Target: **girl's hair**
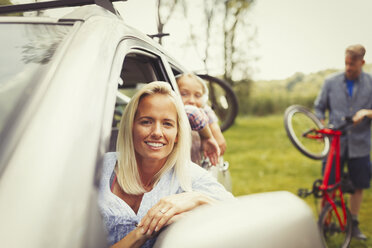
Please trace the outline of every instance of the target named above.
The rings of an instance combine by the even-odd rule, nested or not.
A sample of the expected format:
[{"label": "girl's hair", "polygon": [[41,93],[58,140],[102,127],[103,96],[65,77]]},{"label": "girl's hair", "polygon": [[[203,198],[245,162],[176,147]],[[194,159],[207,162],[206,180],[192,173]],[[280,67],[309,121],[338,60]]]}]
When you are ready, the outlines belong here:
[{"label": "girl's hair", "polygon": [[175,77],[177,82],[178,83],[183,77],[187,77],[191,78],[195,80],[201,84],[203,88],[203,94],[202,98],[203,106],[207,104],[208,100],[209,92],[208,88],[204,80],[198,76],[193,73],[182,73],[184,74],[180,74]]},{"label": "girl's hair", "polygon": [[158,182],[163,174],[174,168],[175,175],[181,187],[185,191],[191,191],[191,182],[187,167],[191,162],[190,157],[191,141],[190,126],[183,105],[181,98],[171,89],[169,83],[163,82],[152,82],[147,84],[136,93],[126,107],[121,120],[119,130],[117,141],[118,164],[117,165],[117,180],[122,189],[128,194],[138,195],[146,192],[141,182],[135,155],[132,130],[135,116],[139,103],[144,96],[159,94],[167,96],[173,103],[176,108],[177,114],[177,136],[178,140],[162,168],[153,178],[153,186]]}]

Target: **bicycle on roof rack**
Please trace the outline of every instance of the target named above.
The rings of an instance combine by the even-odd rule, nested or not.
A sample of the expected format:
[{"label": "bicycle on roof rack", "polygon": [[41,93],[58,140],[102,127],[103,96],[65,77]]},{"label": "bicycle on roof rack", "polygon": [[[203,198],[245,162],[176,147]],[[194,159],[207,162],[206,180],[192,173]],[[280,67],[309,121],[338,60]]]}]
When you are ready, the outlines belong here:
[{"label": "bicycle on roof rack", "polygon": [[[313,195],[317,198],[321,198],[321,212],[318,220],[318,224],[323,240],[328,246],[345,248],[348,247],[352,237],[352,221],[351,214],[346,205],[343,193],[347,184],[341,177],[340,152],[340,138],[347,128],[353,124],[351,117],[345,118],[345,123],[339,127],[331,128],[326,128],[312,112],[302,106],[292,105],[286,109],[284,117],[284,123],[287,134],[294,146],[302,153],[306,156],[313,159],[323,159],[328,155],[325,167],[323,179],[319,179],[315,180],[311,191],[304,189],[299,189],[298,195],[302,197]],[[330,177],[332,166],[335,166],[335,180],[334,184],[330,184]],[[353,192],[351,188],[349,192]]]}]

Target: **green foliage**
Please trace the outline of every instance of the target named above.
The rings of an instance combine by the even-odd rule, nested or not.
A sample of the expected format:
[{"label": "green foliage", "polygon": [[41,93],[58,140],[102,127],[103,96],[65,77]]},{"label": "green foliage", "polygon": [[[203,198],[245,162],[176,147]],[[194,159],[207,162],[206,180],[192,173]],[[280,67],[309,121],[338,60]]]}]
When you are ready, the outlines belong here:
[{"label": "green foliage", "polygon": [[[309,108],[313,108],[314,101],[319,92],[326,77],[341,70],[333,69],[329,69],[305,75],[299,71],[289,78],[282,80],[277,80],[259,81],[251,82],[251,81],[235,84],[234,89],[237,95],[239,103],[239,115],[258,115],[260,116],[278,113],[283,113],[287,107],[293,104],[297,104],[305,106]],[[372,64],[366,64],[363,69],[366,73],[372,73]]]},{"label": "green foliage", "polygon": [[[228,147],[224,156],[224,159],[229,162],[233,186],[233,192],[235,196],[272,191],[286,190],[296,195],[299,188],[310,188],[315,180],[321,177],[321,162],[316,160],[311,160],[300,153],[290,142],[286,135],[283,123],[283,115],[270,115],[263,117],[238,117],[233,126],[224,133]],[[352,239],[350,247],[372,247],[372,207],[372,193],[370,189],[364,192],[364,198],[359,217],[360,221],[360,229],[370,238],[365,242]],[[315,221],[317,218],[317,208],[319,204],[315,203],[315,198],[311,196],[305,199],[306,203],[313,209]]]},{"label": "green foliage", "polygon": [[299,72],[288,78],[283,80],[257,81],[247,85],[242,84],[238,87],[234,87],[234,89],[237,94],[239,102],[240,115],[265,115],[284,112],[287,107],[293,104],[299,104],[311,108],[317,95],[320,90],[325,78],[329,75],[337,71],[338,70],[326,70],[306,75]]},{"label": "green foliage", "polygon": [[12,4],[10,0],[0,0],[0,5],[11,5]]}]

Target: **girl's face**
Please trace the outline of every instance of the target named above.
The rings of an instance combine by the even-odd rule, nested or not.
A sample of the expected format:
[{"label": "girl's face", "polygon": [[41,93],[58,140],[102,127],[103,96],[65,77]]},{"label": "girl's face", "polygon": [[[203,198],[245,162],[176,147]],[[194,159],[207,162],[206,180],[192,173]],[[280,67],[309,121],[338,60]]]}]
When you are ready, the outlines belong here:
[{"label": "girl's face", "polygon": [[184,105],[192,105],[200,108],[201,107],[203,106],[203,100],[202,98],[204,94],[203,87],[200,82],[198,82],[195,78],[187,76],[183,76],[177,80],[177,82]]},{"label": "girl's face", "polygon": [[178,127],[177,124],[177,111],[175,105],[168,96],[160,94],[155,94],[146,96],[140,100],[135,116],[133,126],[133,140],[136,158],[139,165],[148,161],[155,162],[153,161],[158,161],[163,165],[166,161],[167,158],[172,151],[177,140]]}]

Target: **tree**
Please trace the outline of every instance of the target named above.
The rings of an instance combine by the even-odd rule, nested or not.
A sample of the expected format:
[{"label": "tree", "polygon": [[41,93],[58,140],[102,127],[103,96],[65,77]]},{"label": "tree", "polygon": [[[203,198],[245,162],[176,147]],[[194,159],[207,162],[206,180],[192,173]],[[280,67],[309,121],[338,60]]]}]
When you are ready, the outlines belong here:
[{"label": "tree", "polygon": [[[248,21],[246,17],[252,6],[255,0],[203,0],[203,8],[202,13],[204,21],[204,32],[198,35],[195,32],[196,27],[191,27],[191,38],[192,42],[195,46],[204,47],[203,60],[206,72],[208,72],[209,68],[212,64],[216,64],[216,60],[222,60],[221,66],[223,71],[223,79],[233,85],[240,83],[249,83],[252,72],[251,67],[251,61],[257,59],[251,55],[251,49],[254,42],[256,31],[254,27]],[[191,18],[187,8],[190,1],[182,1],[186,18],[189,19]],[[217,49],[213,44],[222,41]],[[218,56],[213,56],[217,53]]]},{"label": "tree", "polygon": [[255,29],[252,33],[248,33],[252,28],[245,18],[247,15],[254,1],[255,0],[224,0],[223,32],[224,40],[224,79],[233,85],[237,81],[241,81],[245,79],[249,79],[251,74],[250,65],[251,59],[248,48],[254,39],[255,35]]},{"label": "tree", "polygon": [[[250,84],[252,71],[252,61],[256,60],[252,52],[254,45],[254,40],[256,35],[256,31],[254,27],[247,18],[247,17],[255,0],[186,0],[157,0],[158,33],[163,33],[165,25],[170,21],[172,16],[176,11],[176,5],[181,4],[185,19],[189,26],[190,32],[190,36],[187,42],[192,44],[203,62],[205,72],[208,73],[210,68],[215,68],[218,66],[222,72],[221,75],[223,79],[233,86],[239,84]],[[197,23],[191,24],[195,19],[202,20]],[[162,43],[161,37],[158,42]]]},{"label": "tree", "polygon": [[164,27],[170,19],[178,2],[178,0],[157,0],[156,4],[157,12],[157,30],[159,35],[159,43],[162,44],[162,38],[163,38],[162,34],[164,34]]}]

